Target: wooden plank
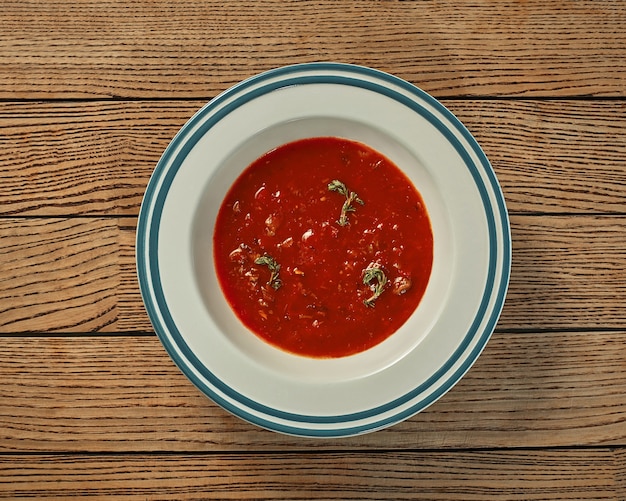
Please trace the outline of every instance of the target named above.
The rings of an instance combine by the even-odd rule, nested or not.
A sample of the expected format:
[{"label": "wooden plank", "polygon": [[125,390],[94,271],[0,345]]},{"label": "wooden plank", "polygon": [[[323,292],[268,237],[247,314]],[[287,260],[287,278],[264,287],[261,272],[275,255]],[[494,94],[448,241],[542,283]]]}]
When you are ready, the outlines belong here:
[{"label": "wooden plank", "polygon": [[24,98],[33,99],[103,97],[208,97],[244,78],[287,62],[336,61],[359,63],[395,73],[439,96],[476,95],[517,95],[566,96],[581,95],[624,96],[623,62],[626,19],[626,4],[608,0],[503,2],[494,0],[477,3],[470,0],[442,3],[435,0],[413,2],[326,1],[304,2],[275,0],[230,2],[190,0],[184,2],[148,1],[121,4],[111,1],[85,1],[69,5],[59,1],[45,2],[4,1],[0,21],[4,33],[0,43],[0,98]]},{"label": "wooden plank", "polygon": [[621,462],[620,455],[609,449],[585,449],[581,450],[538,450],[467,452],[387,452],[372,454],[346,453],[230,455],[95,455],[91,456],[59,455],[0,456],[0,498],[35,497],[42,500],[84,497],[139,499],[291,499],[464,500],[504,499],[511,500],[620,500],[619,482]]},{"label": "wooden plank", "polygon": [[[13,145],[0,151],[2,178],[0,185],[0,215],[137,215],[145,187],[158,159],[176,132],[205,102],[201,101],[125,102],[0,103],[0,142]],[[534,101],[448,100],[443,103],[459,117],[476,137],[490,159],[502,184],[509,209],[512,213],[545,212],[626,213],[626,142],[622,131],[626,128],[626,102],[604,101]]]},{"label": "wooden plank", "polygon": [[626,126],[626,102],[616,101],[593,102],[585,101],[470,101],[460,100],[443,102],[472,132],[492,163],[502,187],[509,211],[516,213],[546,212],[551,213],[583,212],[587,214],[598,213],[626,213],[626,140],[623,131]]},{"label": "wooden plank", "polygon": [[626,312],[626,281],[623,244],[626,239],[626,219],[619,216],[575,217],[566,216],[555,217],[514,216],[512,220],[513,260],[509,292],[499,326],[503,328],[583,328],[614,327],[620,328],[624,325],[621,319]]},{"label": "wooden plank", "polygon": [[115,220],[99,219],[42,219],[20,218],[0,221],[0,313],[0,330],[4,332],[19,332],[59,330],[68,332],[103,331],[115,330],[118,284],[120,280],[118,262],[119,229]]},{"label": "wooden plank", "polygon": [[1,213],[7,215],[138,214],[141,199],[149,178],[160,156],[175,133],[202,103],[153,102],[129,103],[0,103],[0,142],[13,146],[0,152],[0,164],[2,168],[2,182],[0,186]]},{"label": "wooden plank", "polygon": [[[135,220],[131,218],[0,218],[0,333],[45,332],[132,332],[152,330],[138,287],[135,264]],[[512,220],[513,264],[509,291],[498,329],[623,328],[626,316],[626,283],[624,276],[626,261],[623,246],[626,236],[626,216],[514,216]]]},{"label": "wooden plank", "polygon": [[302,439],[262,430],[227,413],[201,394],[172,363],[156,337],[150,336],[0,337],[0,452],[130,452],[167,451],[171,452],[268,451],[296,451],[398,449],[452,449],[597,446],[603,445],[620,446],[626,445],[626,331],[614,332],[495,333],[473,368],[452,390],[425,411],[404,422],[383,431],[346,439]]}]

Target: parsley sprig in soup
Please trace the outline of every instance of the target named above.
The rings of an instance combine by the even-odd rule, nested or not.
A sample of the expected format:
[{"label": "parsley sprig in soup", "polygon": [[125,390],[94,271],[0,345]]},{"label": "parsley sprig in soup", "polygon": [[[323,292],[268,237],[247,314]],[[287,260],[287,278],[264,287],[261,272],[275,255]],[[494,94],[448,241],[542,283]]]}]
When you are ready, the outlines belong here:
[{"label": "parsley sprig in soup", "polygon": [[214,235],[214,256],[218,279],[227,300],[238,317],[252,332],[275,347],[303,356],[326,358],[347,356],[369,349],[392,335],[412,314],[424,294],[431,272],[433,256],[433,237],[429,217],[420,195],[409,179],[387,158],[364,144],[336,137],[322,137],[295,141],[270,151],[248,166],[228,192],[218,214]]}]

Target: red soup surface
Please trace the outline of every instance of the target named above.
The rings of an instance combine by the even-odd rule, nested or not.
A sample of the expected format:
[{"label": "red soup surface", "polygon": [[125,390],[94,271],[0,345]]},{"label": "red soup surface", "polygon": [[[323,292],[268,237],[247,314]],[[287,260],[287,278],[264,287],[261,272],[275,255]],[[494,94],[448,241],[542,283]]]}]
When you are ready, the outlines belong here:
[{"label": "red soup surface", "polygon": [[253,332],[268,343],[291,353],[318,358],[342,357],[367,350],[391,336],[413,313],[424,294],[432,268],[433,238],[430,221],[421,197],[409,179],[387,158],[361,143],[333,137],[321,137],[295,141],[272,150],[255,161],[241,174],[227,194],[218,214],[214,235],[214,256],[218,279],[227,300],[238,317]]}]

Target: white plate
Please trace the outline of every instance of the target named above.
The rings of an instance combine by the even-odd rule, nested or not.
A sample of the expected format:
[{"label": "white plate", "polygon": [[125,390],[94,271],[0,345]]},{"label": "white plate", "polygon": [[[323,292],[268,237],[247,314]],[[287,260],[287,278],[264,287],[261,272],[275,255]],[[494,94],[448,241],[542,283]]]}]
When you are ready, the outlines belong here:
[{"label": "white plate", "polygon": [[[511,265],[510,229],[505,203],[493,169],[472,135],[443,105],[421,90],[397,77],[364,67],[331,63],[317,63],[284,67],[247,79],[210,101],[184,125],[163,154],[149,182],[141,208],[137,233],[137,266],[142,295],[153,326],[172,359],[201,391],[231,413],[265,428],[289,434],[319,437],[349,436],[388,427],[425,409],[448,391],[475,362],[492,333],[504,303]],[[354,356],[328,360],[313,359],[288,354],[265,343],[244,328],[225,302],[215,275],[212,247],[213,226],[223,196],[244,168],[264,152],[292,140],[315,136],[337,136],[364,142],[387,156],[410,177],[425,201],[432,223],[435,250],[432,274],[423,301],[403,327],[380,345]]]}]

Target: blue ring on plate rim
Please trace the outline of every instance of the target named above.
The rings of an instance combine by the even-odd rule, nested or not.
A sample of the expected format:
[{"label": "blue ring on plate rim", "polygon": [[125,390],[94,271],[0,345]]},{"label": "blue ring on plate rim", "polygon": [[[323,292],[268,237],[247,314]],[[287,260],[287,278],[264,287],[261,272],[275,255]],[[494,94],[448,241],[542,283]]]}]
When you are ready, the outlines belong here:
[{"label": "blue ring on plate rim", "polygon": [[[408,82],[392,75],[369,68],[339,63],[311,63],[283,67],[254,76],[232,87],[216,97],[203,107],[183,126],[170,143],[156,166],[145,193],[137,229],[137,268],[141,291],[149,317],[165,349],[182,372],[202,391],[219,405],[240,418],[267,429],[300,436],[335,437],[354,435],[386,427],[404,420],[432,404],[458,382],[479,356],[494,330],[503,306],[509,279],[511,259],[510,226],[503,195],[494,172],[486,156],[471,134],[455,116],[433,97]],[[258,403],[226,385],[201,363],[186,344],[171,316],[161,286],[158,261],[158,235],[163,207],[170,185],[187,155],[201,137],[225,116],[236,108],[264,94],[288,86],[320,83],[349,85],[382,94],[408,107],[428,120],[451,143],[463,160],[474,179],[485,208],[489,238],[489,261],[487,281],[478,311],[461,344],[447,362],[425,382],[404,395],[385,404],[360,412],[334,416],[311,416],[281,411]],[[416,101],[397,91],[376,82],[334,74],[303,75],[277,80],[248,91],[249,87],[256,86],[266,80],[307,71],[324,71],[349,73],[371,77],[399,87],[429,104],[445,116],[468,143],[479,159],[496,199],[502,232],[503,262],[500,282],[489,320],[480,334],[478,330],[492,296],[495,279],[498,244],[495,220],[487,189],[477,167],[457,138],[440,120]],[[410,402],[447,372],[459,359],[478,333],[481,337],[459,368],[440,385],[435,392],[411,405],[406,409],[386,418],[360,425],[349,426],[350,422],[374,418],[378,415]],[[303,426],[291,426],[271,421],[232,404],[216,392],[214,388],[235,401],[257,412]],[[304,424],[347,424],[345,427],[323,428],[305,428]],[[215,388],[208,385],[188,370],[190,364]],[[231,97],[236,98],[218,110],[213,111]],[[154,289],[154,297],[148,294],[150,282]],[[157,310],[163,316],[164,326],[158,319]],[[189,135],[189,130],[198,125],[198,129]],[[179,357],[175,345],[182,353],[184,358]],[[146,256],[152,273],[148,274]],[[147,211],[153,205],[153,212]]]}]

